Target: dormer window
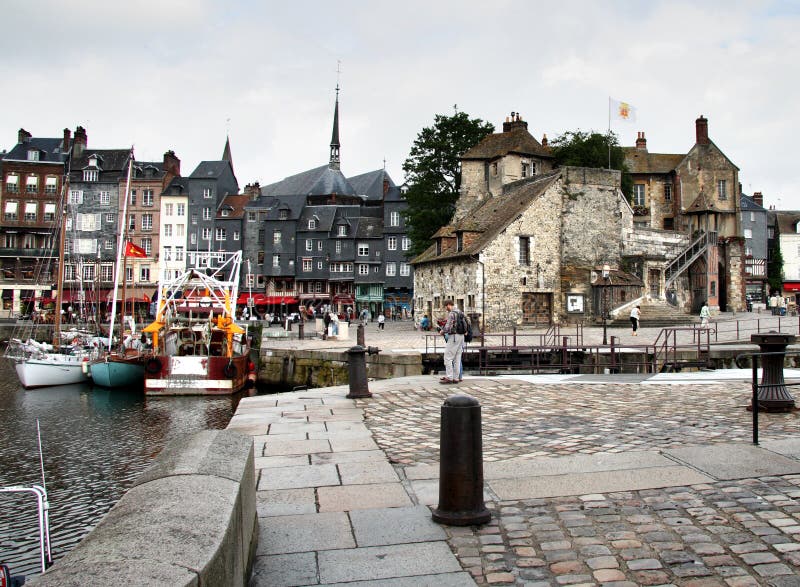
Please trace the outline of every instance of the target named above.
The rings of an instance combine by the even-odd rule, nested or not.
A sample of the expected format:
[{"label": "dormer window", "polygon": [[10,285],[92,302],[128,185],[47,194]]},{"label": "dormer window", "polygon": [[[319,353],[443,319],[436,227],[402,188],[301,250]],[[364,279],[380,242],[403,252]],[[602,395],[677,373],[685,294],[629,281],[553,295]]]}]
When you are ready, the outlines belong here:
[{"label": "dormer window", "polygon": [[338,229],[337,236],[342,237],[347,236],[347,226],[343,224],[338,226]]},{"label": "dormer window", "polygon": [[27,160],[30,161],[39,161],[40,159],[40,153],[37,149],[32,149],[27,151]]},{"label": "dormer window", "polygon": [[308,229],[311,230],[315,230],[316,228],[316,220],[314,219],[309,219],[308,222]]},{"label": "dormer window", "polygon": [[99,173],[96,169],[85,169],[83,172],[83,181],[88,182],[94,182],[98,181],[98,177]]},{"label": "dormer window", "polygon": [[222,217],[228,217],[229,215],[229,210],[227,209],[223,209],[221,212]]},{"label": "dormer window", "polygon": [[282,220],[287,220],[288,218],[288,210],[284,209],[281,209],[279,212],[279,219]]},{"label": "dormer window", "polygon": [[521,176],[522,178],[526,178],[531,176],[531,165],[529,161],[525,160],[523,160],[521,164]]},{"label": "dormer window", "polygon": [[437,256],[442,254],[442,244],[441,239],[437,239],[436,244],[436,254]]}]

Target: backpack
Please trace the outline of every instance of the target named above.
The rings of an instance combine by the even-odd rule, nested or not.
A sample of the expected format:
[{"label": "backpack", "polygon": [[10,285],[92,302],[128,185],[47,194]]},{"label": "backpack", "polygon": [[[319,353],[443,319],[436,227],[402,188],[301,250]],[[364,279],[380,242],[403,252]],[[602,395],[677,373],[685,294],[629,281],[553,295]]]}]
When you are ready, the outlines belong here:
[{"label": "backpack", "polygon": [[463,334],[465,342],[471,342],[473,337],[472,331],[468,320],[463,312],[457,311],[457,317],[455,327],[455,331],[459,334]]}]

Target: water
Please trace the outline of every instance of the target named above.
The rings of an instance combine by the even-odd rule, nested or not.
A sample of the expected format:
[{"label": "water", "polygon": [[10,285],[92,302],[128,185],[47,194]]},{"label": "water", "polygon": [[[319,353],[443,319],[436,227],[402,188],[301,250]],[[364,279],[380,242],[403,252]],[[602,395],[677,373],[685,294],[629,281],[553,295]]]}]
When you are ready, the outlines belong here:
[{"label": "water", "polygon": [[[181,434],[208,429],[223,429],[236,409],[239,397],[197,397],[145,398],[141,391],[106,390],[83,384],[28,390],[21,388],[10,361],[2,360],[0,364],[0,486],[41,484],[36,432],[36,418],[40,423],[45,474],[50,506],[51,541],[54,561],[64,556],[107,512],[148,466],[169,440]],[[36,499],[31,494],[0,494],[0,561],[7,563],[14,574],[32,575],[40,572]]]}]

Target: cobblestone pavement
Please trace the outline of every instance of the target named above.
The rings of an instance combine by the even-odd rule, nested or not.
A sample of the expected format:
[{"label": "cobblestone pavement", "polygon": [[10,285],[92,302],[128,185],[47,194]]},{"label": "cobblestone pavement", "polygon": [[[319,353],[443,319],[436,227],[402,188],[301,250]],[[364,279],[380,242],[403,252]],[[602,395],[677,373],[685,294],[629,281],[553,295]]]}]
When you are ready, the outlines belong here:
[{"label": "cobblestone pavement", "polygon": [[[450,546],[479,585],[606,585],[612,587],[635,585],[679,585],[688,587],[765,585],[800,586],[800,474],[679,487],[508,502],[486,503],[494,518],[483,527],[447,527]],[[457,391],[478,397],[482,406],[484,460],[662,449],[719,442],[751,441],[751,413],[745,410],[751,389],[746,381],[697,385],[623,384],[535,384],[506,379],[468,379],[458,386],[440,386],[434,376],[372,384],[373,399],[358,402],[376,441],[398,467],[438,461],[440,408],[445,397]],[[797,413],[761,415],[761,439],[797,436],[800,429]]]},{"label": "cobblestone pavement", "polygon": [[[510,379],[468,378],[457,386],[438,384],[438,376],[403,379],[395,385],[373,386],[374,398],[358,405],[364,407],[368,424],[376,440],[392,460],[403,465],[438,462],[440,408],[445,398],[452,393],[468,393],[479,400],[482,408],[484,461],[491,461],[519,457],[564,456],[570,454],[661,449],[718,442],[750,441],[752,437],[752,414],[746,410],[751,392],[749,383],[737,381],[703,385],[647,384],[535,384]],[[800,412],[785,414],[760,414],[760,433],[763,439],[800,435]]]}]

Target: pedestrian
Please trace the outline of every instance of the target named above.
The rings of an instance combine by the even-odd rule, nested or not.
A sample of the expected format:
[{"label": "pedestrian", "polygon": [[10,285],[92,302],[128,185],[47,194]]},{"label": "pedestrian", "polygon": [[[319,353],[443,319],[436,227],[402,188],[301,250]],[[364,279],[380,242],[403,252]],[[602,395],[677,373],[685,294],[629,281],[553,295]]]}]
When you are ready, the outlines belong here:
[{"label": "pedestrian", "polygon": [[772,293],[769,300],[769,305],[771,310],[771,314],[773,315],[777,315],[778,311],[778,300],[777,295],[774,291]]},{"label": "pedestrian", "polygon": [[323,335],[323,339],[326,339],[328,334],[330,323],[331,325],[331,316],[330,312],[326,311],[323,318],[324,328]]},{"label": "pedestrian", "polygon": [[700,312],[701,326],[703,328],[708,327],[710,314],[709,313],[709,308],[706,300],[701,308]]},{"label": "pedestrian", "polygon": [[380,330],[384,330],[385,328],[385,317],[383,313],[380,313],[378,317],[378,329]]},{"label": "pedestrian", "polygon": [[638,336],[638,329],[640,317],[641,313],[639,304],[632,309],[630,315],[630,319],[632,326],[632,336]]},{"label": "pedestrian", "polygon": [[456,384],[461,381],[462,367],[461,361],[463,348],[466,319],[460,311],[454,307],[453,300],[446,300],[444,304],[448,314],[447,319],[443,327],[439,329],[445,339],[446,343],[444,355],[444,360],[446,375],[440,379],[440,383],[445,384]]},{"label": "pedestrian", "polygon": [[333,336],[338,336],[339,332],[339,320],[338,316],[336,312],[332,312],[328,315],[330,316],[331,334]]}]

